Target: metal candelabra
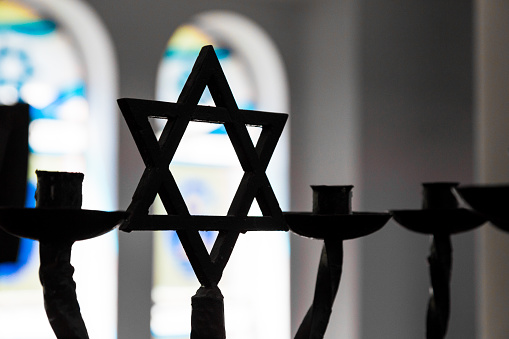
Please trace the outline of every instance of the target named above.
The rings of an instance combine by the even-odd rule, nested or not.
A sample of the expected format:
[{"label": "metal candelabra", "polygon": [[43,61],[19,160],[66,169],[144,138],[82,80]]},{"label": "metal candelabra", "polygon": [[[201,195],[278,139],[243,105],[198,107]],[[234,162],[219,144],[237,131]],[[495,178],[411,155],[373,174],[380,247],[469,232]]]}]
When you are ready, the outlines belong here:
[{"label": "metal candelabra", "polygon": [[[509,187],[458,186],[454,183],[436,183],[424,184],[423,208],[419,210],[396,210],[389,213],[351,212],[352,186],[313,186],[313,212],[282,212],[265,172],[287,119],[287,114],[243,110],[238,108],[212,46],[205,46],[201,51],[190,75],[176,103],[172,103],[135,99],[119,99],[118,103],[146,167],[126,212],[108,212],[81,210],[81,184],[84,174],[38,171],[37,205],[34,210],[12,205],[0,208],[0,227],[14,236],[34,239],[40,242],[40,280],[44,290],[45,308],[51,325],[58,339],[88,339],[88,334],[80,312],[72,277],[74,270],[70,263],[71,249],[74,242],[99,236],[120,225],[120,231],[176,231],[201,286],[192,298],[191,339],[226,339],[223,299],[218,284],[240,234],[250,231],[292,231],[302,236],[323,241],[313,301],[296,334],[295,339],[319,339],[325,334],[342,275],[343,241],[366,236],[382,228],[392,215],[397,222],[412,231],[431,235],[432,242],[428,259],[431,285],[426,324],[426,339],[440,339],[446,336],[450,310],[450,282],[452,267],[451,234],[472,230],[481,225],[487,218],[500,228],[509,232],[506,201]],[[190,121],[223,124],[244,172],[241,182],[225,216],[196,216],[190,214],[169,167]],[[198,231],[219,231],[218,236],[209,255]],[[166,123],[160,138],[156,138],[148,118],[166,119]],[[167,215],[150,215],[149,210],[158,194],[166,210]],[[202,106],[197,103],[208,86],[216,107]],[[246,125],[261,126],[262,132],[255,146],[248,133]],[[457,191],[477,212],[459,207],[452,189]],[[248,216],[248,212],[255,198],[263,215],[256,217]],[[7,166],[2,161],[0,146],[0,170]],[[0,141],[6,140],[0,128]],[[23,163],[17,172],[24,172]],[[25,191],[20,183],[17,189]]]}]

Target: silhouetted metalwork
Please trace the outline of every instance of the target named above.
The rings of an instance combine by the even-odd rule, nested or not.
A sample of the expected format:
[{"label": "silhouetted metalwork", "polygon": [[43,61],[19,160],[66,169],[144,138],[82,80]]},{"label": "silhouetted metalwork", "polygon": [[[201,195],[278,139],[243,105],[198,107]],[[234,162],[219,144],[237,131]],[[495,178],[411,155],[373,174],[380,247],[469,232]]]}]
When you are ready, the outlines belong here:
[{"label": "silhouetted metalwork", "polygon": [[[223,296],[217,286],[237,240],[241,232],[265,230],[287,230],[278,202],[265,172],[287,119],[287,114],[242,110],[238,108],[216,55],[212,46],[204,46],[200,53],[176,103],[172,103],[133,99],[119,99],[118,103],[146,167],[128,208],[130,216],[119,228],[124,231],[143,230],[172,230],[176,231],[201,286],[192,300],[191,339],[214,339],[225,338]],[[190,214],[169,167],[190,121],[223,124],[242,167],[244,174],[226,216],[194,216]],[[219,234],[209,255],[199,234],[199,230],[217,230]],[[166,124],[158,141],[149,123],[150,117],[166,119]],[[168,215],[149,215],[149,209],[158,193]],[[209,89],[216,107],[197,105],[206,87]],[[248,133],[247,125],[261,126],[262,132],[255,146]],[[264,217],[247,217],[248,212],[255,198]]]},{"label": "silhouetted metalwork", "polygon": [[509,205],[508,201],[509,193],[509,185],[493,185],[468,185],[456,187],[456,190],[459,194],[466,202],[470,207],[483,215],[496,227],[506,232],[509,232]]},{"label": "silhouetted metalwork", "polygon": [[[313,186],[313,212],[282,212],[266,174],[266,170],[287,119],[287,114],[242,110],[238,108],[212,46],[204,46],[176,103],[161,102],[137,99],[119,99],[118,103],[146,167],[137,187],[127,212],[106,212],[81,209],[83,173],[37,171],[36,209],[24,209],[28,144],[28,105],[19,105],[6,109],[0,106],[0,207],[0,228],[15,236],[40,241],[40,280],[43,287],[46,314],[58,339],[88,339],[88,333],[80,312],[73,277],[74,269],[70,262],[72,245],[76,241],[88,239],[107,233],[120,223],[120,229],[126,232],[163,230],[176,231],[201,286],[192,298],[191,339],[226,339],[223,296],[218,284],[240,234],[249,231],[286,231],[290,229],[301,236],[324,240],[312,303],[296,334],[295,339],[320,339],[324,337],[341,280],[343,259],[343,241],[366,236],[381,229],[391,217],[410,231],[433,235],[428,259],[431,285],[426,321],[426,339],[443,339],[447,332],[450,310],[450,285],[453,255],[450,235],[471,230],[483,224],[487,218],[502,230],[509,231],[506,201],[509,186],[464,186],[456,189],[477,212],[459,207],[453,191],[457,183],[423,183],[423,208],[419,210],[398,210],[387,213],[351,212],[352,186]],[[169,167],[190,121],[224,125],[244,173],[226,216],[191,216]],[[198,231],[220,231],[209,255]],[[158,140],[149,122],[149,118],[167,119],[166,124]],[[150,215],[149,210],[158,194],[168,215]],[[210,91],[216,107],[198,105],[206,86]],[[254,146],[247,129],[248,125],[262,127],[261,135]],[[0,262],[13,259],[5,255],[6,239],[0,232]],[[259,217],[247,216],[255,198],[263,214]]]},{"label": "silhouetted metalwork", "polygon": [[88,339],[87,330],[82,318],[75,291],[76,285],[73,279],[74,268],[70,263],[72,245],[75,241],[88,239],[104,234],[111,230],[126,217],[126,212],[106,212],[81,209],[82,193],[81,187],[84,174],[78,173],[37,171],[38,183],[36,194],[36,209],[12,208],[0,208],[0,227],[14,236],[33,239],[40,241],[40,262],[39,277],[43,288],[45,309],[51,326],[58,339]]},{"label": "silhouetted metalwork", "polygon": [[[29,106],[25,104],[18,104],[11,106],[0,106],[0,206],[19,207],[24,207],[26,195],[28,157],[28,136],[29,114]],[[20,243],[20,239],[9,234],[0,229],[0,263],[13,262],[17,262]]]},{"label": "silhouetted metalwork", "polygon": [[291,230],[296,233],[303,236],[318,239],[323,239],[324,243],[322,250],[316,282],[313,301],[296,334],[294,339],[319,339],[324,337],[329,321],[333,305],[339,286],[342,272],[343,254],[343,240],[352,239],[368,235],[378,230],[385,225],[391,216],[387,213],[360,213],[351,211],[351,191],[354,186],[311,186],[313,190],[313,213],[285,213],[285,217]]},{"label": "silhouetted metalwork", "polygon": [[423,183],[423,210],[398,210],[392,211],[393,218],[401,225],[412,231],[432,235],[432,241],[428,258],[431,286],[426,321],[426,339],[440,339],[445,338],[447,332],[450,313],[450,284],[452,268],[452,248],[450,235],[471,230],[483,224],[487,220],[477,212],[458,207],[458,202],[453,193],[453,189],[458,183],[438,182],[439,183]]}]

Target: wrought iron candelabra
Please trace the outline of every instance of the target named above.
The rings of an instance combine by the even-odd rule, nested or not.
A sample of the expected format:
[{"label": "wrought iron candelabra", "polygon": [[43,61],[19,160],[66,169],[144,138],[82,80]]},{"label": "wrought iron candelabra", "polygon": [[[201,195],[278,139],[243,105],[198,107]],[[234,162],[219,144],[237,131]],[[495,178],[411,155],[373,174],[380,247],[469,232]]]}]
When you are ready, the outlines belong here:
[{"label": "wrought iron candelabra", "polygon": [[[352,186],[313,186],[313,212],[282,212],[265,172],[287,119],[287,114],[243,110],[238,108],[212,46],[205,46],[201,51],[189,77],[176,103],[172,103],[135,99],[119,99],[118,103],[146,167],[126,212],[108,212],[81,210],[81,183],[84,174],[38,171],[37,205],[34,210],[10,206],[0,208],[0,227],[14,236],[31,238],[40,241],[40,279],[44,292],[45,308],[51,325],[58,339],[87,339],[88,334],[80,313],[72,277],[74,270],[70,263],[71,247],[74,242],[99,236],[120,225],[120,231],[176,231],[201,286],[192,298],[191,339],[226,339],[223,299],[218,284],[240,234],[253,231],[292,231],[305,237],[323,240],[313,301],[296,334],[295,339],[324,338],[342,274],[343,241],[366,236],[382,228],[392,216],[398,223],[412,231],[432,235],[429,261],[431,284],[426,330],[428,339],[445,338],[450,310],[450,281],[452,265],[451,235],[480,226],[487,218],[504,230],[509,230],[505,203],[506,189],[474,187],[458,187],[451,183],[424,184],[423,210],[396,210],[389,213],[351,212]],[[224,125],[244,173],[226,216],[191,216],[169,166],[191,120]],[[219,231],[218,236],[209,255],[198,231]],[[165,126],[159,139],[155,136],[148,118],[166,119]],[[158,194],[166,210],[167,215],[150,215],[149,210]],[[457,190],[477,212],[461,208],[452,192],[453,187]],[[204,106],[197,104],[207,86],[216,106]],[[261,126],[262,132],[255,145],[248,134],[247,125]],[[263,216],[248,216],[249,209],[256,198]]]}]

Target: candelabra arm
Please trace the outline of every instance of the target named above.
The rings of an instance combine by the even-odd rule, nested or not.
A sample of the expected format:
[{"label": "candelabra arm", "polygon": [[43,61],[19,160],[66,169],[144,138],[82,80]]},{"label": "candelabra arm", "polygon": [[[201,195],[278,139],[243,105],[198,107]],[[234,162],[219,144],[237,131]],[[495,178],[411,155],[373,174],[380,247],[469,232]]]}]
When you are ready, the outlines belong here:
[{"label": "candelabra arm", "polygon": [[452,249],[450,236],[447,234],[434,234],[432,240],[432,242],[428,259],[431,282],[430,296],[428,306],[426,325],[426,339],[441,339],[445,338],[448,325],[450,310],[450,286],[452,263]]},{"label": "candelabra arm", "polygon": [[72,242],[54,243],[50,243],[40,242],[40,263],[39,276],[43,289],[45,310],[51,326],[55,334],[58,339],[88,339],[89,337],[83,320],[80,311],[75,290],[76,284],[72,278],[74,269],[70,262]]},{"label": "candelabra arm", "polygon": [[331,315],[333,305],[339,286],[342,272],[343,254],[343,245],[341,240],[325,238],[322,250],[315,288],[313,302],[305,316],[295,336],[295,339],[319,339],[323,338]]}]

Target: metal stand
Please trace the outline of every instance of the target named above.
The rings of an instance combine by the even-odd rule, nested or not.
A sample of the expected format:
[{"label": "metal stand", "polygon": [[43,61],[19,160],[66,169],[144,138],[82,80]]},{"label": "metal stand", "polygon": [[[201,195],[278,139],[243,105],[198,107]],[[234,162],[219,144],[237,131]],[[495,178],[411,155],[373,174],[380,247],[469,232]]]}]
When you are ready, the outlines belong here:
[{"label": "metal stand", "polygon": [[352,239],[365,236],[378,230],[391,218],[389,213],[352,213],[351,208],[352,186],[312,186],[313,192],[313,213],[285,213],[286,219],[292,231],[303,236],[319,239],[323,239],[324,243],[321,254],[313,301],[296,334],[294,339],[320,339],[324,337],[329,321],[336,295],[339,288],[342,273],[343,255],[343,240]]},{"label": "metal stand", "polygon": [[45,310],[51,326],[58,339],[89,339],[87,330],[81,315],[75,290],[76,285],[73,279],[74,267],[70,264],[72,244],[76,241],[88,239],[107,233],[126,218],[127,214],[123,212],[106,212],[81,209],[83,173],[74,173],[37,171],[38,183],[36,194],[37,205],[35,209],[14,208],[0,208],[0,226],[7,232],[15,236],[33,239],[40,241],[40,262],[39,277],[43,289]]},{"label": "metal stand", "polygon": [[426,321],[426,339],[444,339],[447,333],[450,311],[450,285],[452,266],[452,249],[450,236],[456,233],[465,232],[478,227],[487,220],[477,212],[458,207],[458,203],[452,191],[457,183],[440,182],[423,184],[423,210],[398,210],[392,211],[393,218],[400,224],[411,231],[431,235],[431,243],[430,254],[428,258],[431,284]]}]

